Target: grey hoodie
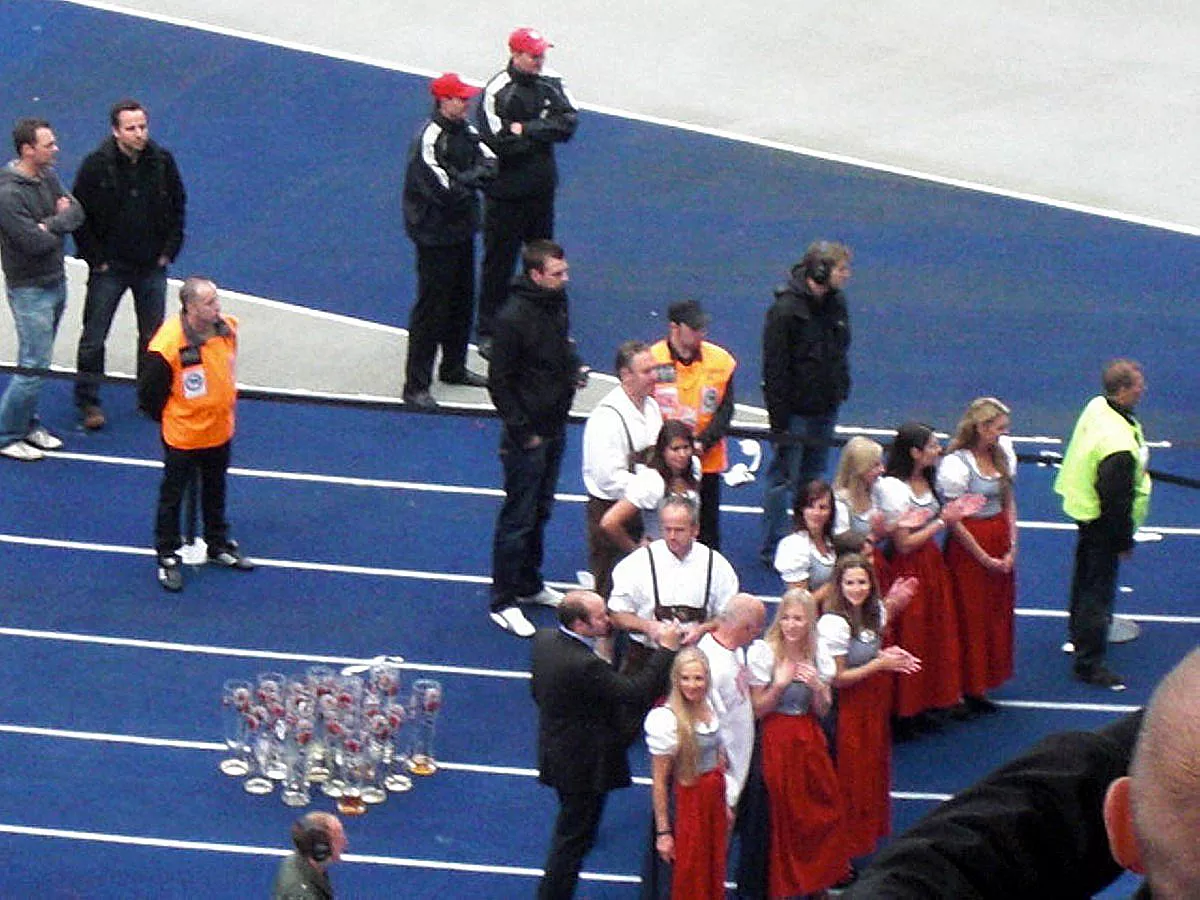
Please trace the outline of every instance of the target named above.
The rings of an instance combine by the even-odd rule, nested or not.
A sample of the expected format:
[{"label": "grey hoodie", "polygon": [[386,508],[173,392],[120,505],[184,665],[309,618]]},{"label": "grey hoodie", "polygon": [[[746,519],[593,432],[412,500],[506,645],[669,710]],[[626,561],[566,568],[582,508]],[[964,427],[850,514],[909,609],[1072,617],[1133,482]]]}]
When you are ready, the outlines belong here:
[{"label": "grey hoodie", "polygon": [[[30,178],[16,169],[14,160],[0,170],[0,256],[7,285],[11,287],[24,287],[51,284],[63,278],[64,235],[79,227],[85,221],[82,206],[64,189],[53,171],[48,169],[40,178]],[[56,200],[67,195],[72,201],[70,208],[61,214],[55,211]]]}]

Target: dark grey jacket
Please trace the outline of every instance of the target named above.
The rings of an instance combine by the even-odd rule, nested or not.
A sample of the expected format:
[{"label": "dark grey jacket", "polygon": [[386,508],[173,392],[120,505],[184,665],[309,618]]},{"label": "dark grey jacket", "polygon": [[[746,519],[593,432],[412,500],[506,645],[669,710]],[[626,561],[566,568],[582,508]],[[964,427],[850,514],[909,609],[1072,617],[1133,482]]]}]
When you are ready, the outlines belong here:
[{"label": "dark grey jacket", "polygon": [[[30,178],[16,169],[15,160],[0,170],[0,256],[7,285],[11,287],[27,287],[51,284],[63,279],[64,236],[79,227],[85,221],[82,207],[62,186],[56,174],[50,170],[39,178]],[[71,197],[70,209],[56,214],[56,201],[63,196]]]}]

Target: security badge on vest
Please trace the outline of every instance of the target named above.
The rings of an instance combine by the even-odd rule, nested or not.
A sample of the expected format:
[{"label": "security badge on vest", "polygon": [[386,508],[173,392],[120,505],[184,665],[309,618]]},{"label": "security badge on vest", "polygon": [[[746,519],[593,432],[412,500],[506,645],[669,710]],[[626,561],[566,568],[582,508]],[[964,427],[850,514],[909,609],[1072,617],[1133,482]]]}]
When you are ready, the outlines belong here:
[{"label": "security badge on vest", "polygon": [[181,374],[183,397],[188,400],[201,398],[207,396],[208,391],[206,374],[202,365],[198,365],[184,370]]},{"label": "security badge on vest", "polygon": [[719,404],[719,389],[709,385],[702,385],[700,389],[700,407],[699,411],[683,405],[679,401],[676,383],[676,370],[673,362],[657,365],[655,372],[656,381],[654,396],[662,411],[664,419],[675,419],[683,421],[694,428],[697,424],[697,414],[710,416],[715,414]]}]

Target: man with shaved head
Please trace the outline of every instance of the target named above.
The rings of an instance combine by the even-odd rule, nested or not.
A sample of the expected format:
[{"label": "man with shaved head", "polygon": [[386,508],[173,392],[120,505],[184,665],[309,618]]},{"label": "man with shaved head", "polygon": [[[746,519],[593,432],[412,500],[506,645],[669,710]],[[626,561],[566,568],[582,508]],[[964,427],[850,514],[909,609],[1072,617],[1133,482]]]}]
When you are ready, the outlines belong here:
[{"label": "man with shaved head", "polygon": [[327,871],[329,865],[339,860],[348,843],[342,823],[334,814],[321,811],[311,811],[293,822],[291,833],[295,852],[283,860],[278,869],[272,892],[272,900],[332,900],[334,895]]},{"label": "man with shaved head", "polygon": [[1124,869],[1146,876],[1135,897],[1174,900],[1200,897],[1200,708],[1200,650],[1194,650],[1161,682],[1145,712],[1134,713],[1095,732],[1070,732],[1053,735],[937,808],[880,852],[856,883],[843,893],[845,900],[931,900],[998,900],[1015,897],[1092,897],[1117,879]]},{"label": "man with shaved head", "polygon": [[726,800],[731,809],[736,806],[749,769],[754,739],[754,717],[749,690],[745,648],[762,634],[765,618],[765,607],[761,600],[749,593],[737,593],[717,616],[715,629],[702,637],[696,646],[707,656],[711,672],[710,699],[718,715],[720,731],[729,759],[729,767],[726,778]]}]

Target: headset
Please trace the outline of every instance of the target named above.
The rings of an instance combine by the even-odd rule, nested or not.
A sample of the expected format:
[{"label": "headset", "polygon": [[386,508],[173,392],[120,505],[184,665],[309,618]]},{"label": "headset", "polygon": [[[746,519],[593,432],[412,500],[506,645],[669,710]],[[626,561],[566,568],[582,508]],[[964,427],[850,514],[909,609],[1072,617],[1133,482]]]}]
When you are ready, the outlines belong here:
[{"label": "headset", "polygon": [[298,851],[301,855],[318,863],[324,862],[330,859],[332,855],[332,848],[328,831],[324,826],[316,824],[306,824],[304,817],[295,821],[292,827],[292,839]]}]

